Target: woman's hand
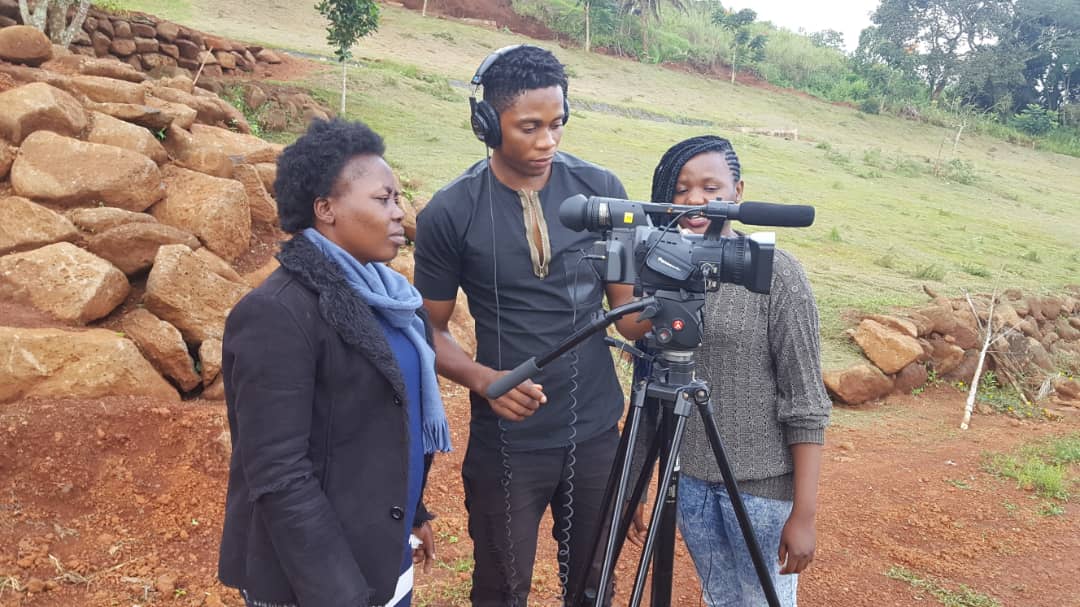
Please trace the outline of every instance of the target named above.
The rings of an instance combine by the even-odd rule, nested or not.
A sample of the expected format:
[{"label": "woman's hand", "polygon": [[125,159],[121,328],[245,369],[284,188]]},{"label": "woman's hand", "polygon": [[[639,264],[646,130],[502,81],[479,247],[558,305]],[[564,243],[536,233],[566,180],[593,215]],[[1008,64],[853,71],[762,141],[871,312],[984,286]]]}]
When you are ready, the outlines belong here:
[{"label": "woman's hand", "polygon": [[430,522],[425,522],[419,527],[412,528],[412,534],[421,540],[421,545],[413,550],[413,560],[414,566],[419,566],[422,562],[424,573],[429,573],[432,565],[435,559],[434,534]]},{"label": "woman's hand", "polygon": [[814,515],[804,515],[793,511],[782,530],[778,555],[779,561],[783,566],[779,574],[795,574],[800,573],[808,567],[814,558],[816,539]]}]

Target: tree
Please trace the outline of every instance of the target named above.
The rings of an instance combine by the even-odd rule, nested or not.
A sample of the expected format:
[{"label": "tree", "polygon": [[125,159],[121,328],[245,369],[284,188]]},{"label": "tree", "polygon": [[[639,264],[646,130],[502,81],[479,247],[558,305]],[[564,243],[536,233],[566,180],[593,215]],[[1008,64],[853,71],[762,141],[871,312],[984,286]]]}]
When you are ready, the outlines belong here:
[{"label": "tree", "polygon": [[27,0],[19,0],[19,7],[23,23],[34,27],[46,33],[52,42],[67,47],[80,30],[85,19],[90,5],[90,0],[78,0],[78,7],[71,23],[67,25],[66,18],[69,9],[77,0],[39,0],[32,11],[29,7]]},{"label": "tree", "polygon": [[327,29],[329,43],[334,49],[335,55],[342,66],[342,89],[340,109],[341,114],[345,113],[347,62],[352,56],[351,47],[361,38],[377,30],[380,11],[374,0],[321,0],[315,7],[330,23]]},{"label": "tree", "polygon": [[591,18],[592,0],[578,0],[578,5],[583,6],[585,29],[584,49],[586,53],[591,51]]},{"label": "tree", "polygon": [[808,34],[808,38],[817,46],[825,48],[830,48],[844,52],[844,37],[842,32],[831,29],[827,29]]},{"label": "tree", "polygon": [[[642,35],[642,51],[646,56],[648,53],[648,40],[649,24],[652,19],[660,20],[661,16],[660,8],[661,0],[621,0],[620,8],[623,13],[638,15],[640,20],[640,24]],[[681,0],[669,0],[672,5],[679,10],[685,11],[686,7]]]},{"label": "tree", "polygon": [[756,19],[756,12],[750,9],[745,9],[735,12],[718,7],[713,13],[712,22],[732,32],[733,38],[729,48],[731,53],[731,83],[734,85],[738,62],[740,55],[747,56],[750,60],[759,61],[764,57],[764,51],[767,41],[766,35],[760,34],[754,34],[750,27]]},{"label": "tree", "polygon": [[962,62],[967,54],[995,44],[1002,24],[1009,22],[1013,7],[1012,0],[883,0],[871,17],[876,26],[867,41],[875,46],[872,52],[893,66],[909,70],[913,68],[928,86],[928,97],[935,101],[947,86],[956,80]]}]

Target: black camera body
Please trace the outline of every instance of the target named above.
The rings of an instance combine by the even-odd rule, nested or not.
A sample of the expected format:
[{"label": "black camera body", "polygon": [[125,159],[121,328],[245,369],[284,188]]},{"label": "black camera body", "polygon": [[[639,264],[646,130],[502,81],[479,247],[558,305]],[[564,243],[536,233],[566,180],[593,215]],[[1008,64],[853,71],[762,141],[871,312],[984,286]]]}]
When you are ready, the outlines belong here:
[{"label": "black camera body", "polygon": [[[601,235],[589,257],[600,262],[598,270],[604,282],[634,285],[636,296],[653,296],[658,303],[642,311],[640,318],[653,320],[653,335],[661,347],[676,349],[694,349],[700,345],[702,326],[701,310],[706,292],[717,291],[722,283],[736,284],[758,293],[768,293],[771,285],[775,235],[769,232],[731,237],[720,236],[724,223],[732,219],[755,225],[801,226],[812,224],[814,211],[812,207],[751,202],[741,203],[715,201],[699,206],[684,206],[578,195],[565,200],[560,207],[560,221],[572,230],[597,232]],[[676,224],[680,217],[706,216],[712,222],[704,235],[682,234]]]}]

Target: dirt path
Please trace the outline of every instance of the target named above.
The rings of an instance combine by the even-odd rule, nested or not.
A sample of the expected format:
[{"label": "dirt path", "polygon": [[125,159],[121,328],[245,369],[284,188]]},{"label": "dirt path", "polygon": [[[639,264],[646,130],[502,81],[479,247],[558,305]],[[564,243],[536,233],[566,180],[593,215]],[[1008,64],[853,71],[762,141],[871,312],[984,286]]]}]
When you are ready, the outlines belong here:
[{"label": "dirt path", "polygon": [[[215,582],[216,553],[227,470],[227,438],[223,405],[216,403],[167,404],[143,399],[114,398],[89,401],[27,401],[0,406],[0,606],[240,605],[233,593]],[[1001,416],[978,416],[970,432],[953,431],[962,396],[945,387],[916,398],[907,396],[861,410],[839,409],[829,435],[819,517],[818,559],[799,584],[802,605],[860,606],[936,604],[927,593],[883,574],[892,567],[902,567],[921,578],[933,578],[952,590],[964,584],[1009,606],[1060,606],[1080,604],[1080,571],[1072,557],[1080,546],[1077,506],[1067,503],[1059,516],[1040,516],[1038,498],[981,470],[981,453],[1007,451],[1028,440],[1079,431],[1080,415],[1052,423],[1016,422]],[[457,452],[439,459],[431,475],[427,502],[440,516],[436,524],[440,564],[431,575],[421,576],[418,605],[466,605],[471,549],[465,525],[458,472],[467,436],[467,404],[460,389],[447,393]],[[544,540],[534,583],[534,605],[558,604],[553,542]],[[693,568],[681,544],[677,548],[675,605],[701,605]],[[627,588],[634,570],[634,553],[625,555],[618,574]],[[35,594],[14,591],[14,585],[45,589]]]}]

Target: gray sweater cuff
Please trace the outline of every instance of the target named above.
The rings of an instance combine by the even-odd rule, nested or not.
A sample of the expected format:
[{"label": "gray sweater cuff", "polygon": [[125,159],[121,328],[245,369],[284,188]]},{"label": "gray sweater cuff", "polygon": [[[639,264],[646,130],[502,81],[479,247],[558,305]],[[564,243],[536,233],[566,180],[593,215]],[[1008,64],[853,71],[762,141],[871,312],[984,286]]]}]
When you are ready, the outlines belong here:
[{"label": "gray sweater cuff", "polygon": [[806,443],[812,443],[822,445],[824,444],[824,438],[825,428],[802,428],[790,426],[785,426],[785,435],[787,445]]}]

